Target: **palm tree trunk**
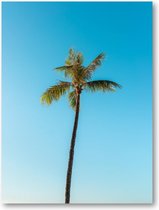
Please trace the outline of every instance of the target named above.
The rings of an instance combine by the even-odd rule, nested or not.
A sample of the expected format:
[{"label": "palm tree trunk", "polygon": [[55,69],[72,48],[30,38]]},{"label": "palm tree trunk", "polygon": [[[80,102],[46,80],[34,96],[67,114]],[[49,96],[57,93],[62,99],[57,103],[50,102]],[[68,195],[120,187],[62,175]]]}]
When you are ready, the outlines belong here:
[{"label": "palm tree trunk", "polygon": [[66,183],[65,194],[65,203],[70,203],[70,195],[71,183],[72,169],[73,165],[74,151],[76,137],[76,133],[78,124],[79,111],[80,101],[80,94],[78,94],[77,97],[76,106],[76,110],[74,124],[72,136],[71,142],[69,155],[69,159],[67,173]]}]

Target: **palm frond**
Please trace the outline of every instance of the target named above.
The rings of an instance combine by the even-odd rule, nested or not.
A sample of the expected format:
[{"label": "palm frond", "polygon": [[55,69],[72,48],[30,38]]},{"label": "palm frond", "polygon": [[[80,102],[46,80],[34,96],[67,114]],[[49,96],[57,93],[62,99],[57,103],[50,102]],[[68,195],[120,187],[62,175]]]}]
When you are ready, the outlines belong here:
[{"label": "palm frond", "polygon": [[85,79],[89,79],[90,77],[89,78],[90,73],[85,71],[85,69],[82,65],[83,61],[83,57],[82,53],[78,52],[76,52],[72,49],[69,50],[69,55],[65,62],[65,64],[66,65],[55,68],[58,71],[63,71],[65,76],[65,77],[69,77],[73,81],[78,83],[85,81]]},{"label": "palm frond", "polygon": [[70,49],[69,50],[69,54],[65,62],[66,65],[74,65],[76,63],[77,59],[77,54],[72,48]]},{"label": "palm frond", "polygon": [[54,69],[61,72],[64,72],[65,77],[69,77],[72,78],[73,72],[73,65],[67,65],[69,66],[65,65],[67,66],[61,66]]},{"label": "palm frond", "polygon": [[82,54],[83,53],[78,52],[80,53],[77,53],[76,60],[78,64],[78,65],[82,65],[84,58]]},{"label": "palm frond", "polygon": [[85,83],[84,88],[89,91],[95,92],[96,91],[104,91],[102,92],[111,91],[115,91],[117,87],[118,88],[122,88],[120,87],[122,86],[117,83],[112,81],[106,80],[94,80],[96,81],[92,81]]},{"label": "palm frond", "polygon": [[76,91],[75,90],[73,91],[68,94],[68,98],[70,106],[75,110],[76,104]]},{"label": "palm frond", "polygon": [[56,101],[70,89],[71,85],[71,83],[69,82],[60,81],[59,84],[53,86],[49,88],[45,91],[41,97],[41,103],[45,103],[49,105],[53,102],[51,101]]},{"label": "palm frond", "polygon": [[74,70],[72,77],[72,80],[77,83],[80,84],[84,83],[86,80],[87,79],[89,79],[88,74],[86,74],[85,69],[83,66],[77,66]]},{"label": "palm frond", "polygon": [[99,54],[88,66],[87,68],[86,66],[86,71],[92,72],[98,67],[101,65],[102,61],[105,57],[105,54],[103,53]]},{"label": "palm frond", "polygon": [[72,83],[70,82],[60,80],[58,84],[65,87],[69,87],[67,86],[71,87]]},{"label": "palm frond", "polygon": [[82,77],[84,81],[86,81],[90,80],[92,76],[92,72],[87,70],[87,69],[83,67],[82,73]]},{"label": "palm frond", "polygon": [[70,69],[74,66],[73,65],[69,65],[67,66],[68,65],[64,66],[56,67],[55,70],[60,71],[65,71]]}]

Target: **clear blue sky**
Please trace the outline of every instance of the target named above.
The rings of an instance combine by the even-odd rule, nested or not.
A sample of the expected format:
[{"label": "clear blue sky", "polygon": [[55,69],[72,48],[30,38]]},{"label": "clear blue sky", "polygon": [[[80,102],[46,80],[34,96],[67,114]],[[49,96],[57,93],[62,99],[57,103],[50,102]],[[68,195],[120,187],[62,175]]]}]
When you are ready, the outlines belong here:
[{"label": "clear blue sky", "polygon": [[62,65],[71,47],[84,53],[86,66],[101,52],[106,52],[107,56],[101,67],[97,69],[93,79],[107,79],[115,81],[121,84],[123,88],[115,93],[83,93],[81,99],[81,106],[72,180],[71,203],[150,203],[152,199],[152,42],[152,3],[2,3],[2,21],[2,54],[3,102],[2,106],[3,116],[3,161],[2,165],[3,175],[3,201],[8,202],[35,203],[63,203],[68,156],[74,118],[74,113],[70,107],[66,97],[50,106],[44,106],[40,104],[40,95],[49,87],[64,77],[56,72],[52,68]]}]

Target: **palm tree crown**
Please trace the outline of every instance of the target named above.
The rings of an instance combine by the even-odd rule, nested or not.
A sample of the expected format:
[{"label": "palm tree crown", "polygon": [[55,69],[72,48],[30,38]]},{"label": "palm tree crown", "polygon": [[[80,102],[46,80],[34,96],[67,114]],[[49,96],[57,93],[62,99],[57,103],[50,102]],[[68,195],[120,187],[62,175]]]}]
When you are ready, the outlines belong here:
[{"label": "palm tree crown", "polygon": [[76,103],[77,95],[81,93],[83,90],[95,92],[96,91],[104,91],[102,92],[111,91],[115,91],[116,89],[121,87],[118,83],[108,80],[97,80],[91,81],[91,78],[93,73],[96,69],[96,68],[100,66],[105,56],[104,53],[99,54],[87,67],[83,66],[83,56],[80,52],[76,52],[72,49],[69,50],[69,55],[65,62],[65,64],[66,65],[55,68],[55,70],[62,72],[63,72],[66,78],[69,78],[70,81],[59,81],[56,85],[52,86],[45,91],[41,97],[41,102],[49,105],[54,101],[61,99],[59,98],[67,93],[68,93],[68,98],[70,105],[74,110],[76,106]]}]

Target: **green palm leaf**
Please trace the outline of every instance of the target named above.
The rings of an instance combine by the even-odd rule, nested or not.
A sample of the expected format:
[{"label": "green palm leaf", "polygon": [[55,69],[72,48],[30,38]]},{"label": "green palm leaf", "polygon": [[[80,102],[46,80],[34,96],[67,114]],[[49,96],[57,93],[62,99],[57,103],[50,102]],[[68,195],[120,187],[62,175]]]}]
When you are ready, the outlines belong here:
[{"label": "green palm leaf", "polygon": [[64,66],[56,67],[55,70],[60,71],[65,71],[71,69],[72,69],[73,65],[69,65],[67,66],[68,65]]},{"label": "green palm leaf", "polygon": [[68,94],[68,99],[71,107],[75,110],[76,104],[76,91],[75,90],[71,92]]},{"label": "green palm leaf", "polygon": [[75,51],[71,48],[69,51],[69,54],[67,59],[66,59],[65,63],[70,65],[74,65],[76,61],[76,55]]},{"label": "green palm leaf", "polygon": [[106,80],[94,80],[96,81],[91,81],[86,83],[84,86],[85,89],[89,91],[95,92],[96,91],[104,91],[102,92],[111,91],[115,91],[117,87],[118,88],[122,88],[120,87],[122,86],[117,83],[112,81]]},{"label": "green palm leaf", "polygon": [[83,61],[83,57],[82,53],[79,52],[77,53],[72,49],[69,50],[69,55],[65,62],[65,64],[66,65],[55,68],[58,71],[63,71],[65,75],[65,77],[68,77],[72,79],[73,80],[77,80],[77,76],[78,78],[80,77],[81,79],[81,71],[82,73],[81,69],[83,68],[82,65]]},{"label": "green palm leaf", "polygon": [[69,82],[60,81],[59,84],[53,86],[49,88],[45,91],[41,97],[41,103],[45,103],[49,105],[53,102],[51,101],[56,101],[70,89],[71,85],[71,83]]},{"label": "green palm leaf", "polygon": [[73,65],[67,65],[69,66],[66,65],[64,66],[56,67],[55,70],[57,71],[64,72],[65,77],[69,77],[72,78],[73,72]]},{"label": "green palm leaf", "polygon": [[98,67],[101,65],[102,61],[105,57],[105,55],[106,54],[102,53],[100,54],[90,63],[88,67],[86,67],[86,71],[92,72]]},{"label": "green palm leaf", "polygon": [[79,52],[78,54],[77,52],[76,61],[78,65],[82,65],[84,59],[82,53]]}]

